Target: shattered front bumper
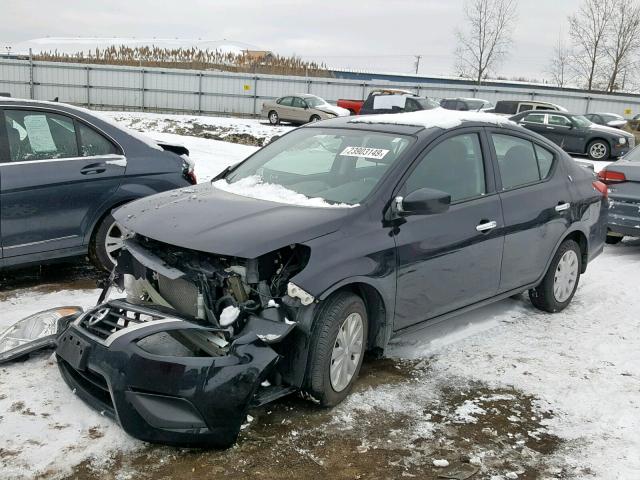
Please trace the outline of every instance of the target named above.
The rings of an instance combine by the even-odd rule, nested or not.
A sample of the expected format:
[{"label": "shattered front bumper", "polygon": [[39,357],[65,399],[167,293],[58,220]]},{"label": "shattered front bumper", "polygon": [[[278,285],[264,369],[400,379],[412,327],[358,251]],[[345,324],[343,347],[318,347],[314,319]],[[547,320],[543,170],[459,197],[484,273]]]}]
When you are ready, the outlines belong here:
[{"label": "shattered front bumper", "polygon": [[[238,336],[222,356],[164,356],[150,353],[139,346],[138,341],[159,332],[213,330],[178,316],[116,300],[95,308],[89,321],[86,313],[77,318],[59,335],[56,355],[60,371],[64,379],[80,398],[99,411],[115,419],[132,436],[148,442],[190,447],[227,448],[235,442],[251,402],[258,388],[277,361],[279,355],[254,333]],[[127,322],[109,321],[107,312],[113,311],[122,316],[125,311],[130,318],[153,317],[151,321]]]}]

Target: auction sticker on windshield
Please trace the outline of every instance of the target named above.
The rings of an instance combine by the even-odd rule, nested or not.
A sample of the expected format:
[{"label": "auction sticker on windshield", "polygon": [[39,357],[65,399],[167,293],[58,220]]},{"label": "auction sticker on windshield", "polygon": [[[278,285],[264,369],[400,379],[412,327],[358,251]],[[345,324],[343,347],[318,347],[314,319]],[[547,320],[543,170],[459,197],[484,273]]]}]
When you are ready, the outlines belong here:
[{"label": "auction sticker on windshield", "polygon": [[363,147],[347,147],[339,154],[342,156],[347,156],[367,158],[380,160],[384,158],[389,151],[390,150],[384,149],[371,148]]}]

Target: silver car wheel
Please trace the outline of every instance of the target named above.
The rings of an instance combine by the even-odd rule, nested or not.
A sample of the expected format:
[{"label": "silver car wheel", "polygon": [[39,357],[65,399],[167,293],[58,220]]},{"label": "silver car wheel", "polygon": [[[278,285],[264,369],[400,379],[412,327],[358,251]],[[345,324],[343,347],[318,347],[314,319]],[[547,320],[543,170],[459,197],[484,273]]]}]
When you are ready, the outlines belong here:
[{"label": "silver car wheel", "polygon": [[338,331],[331,357],[330,372],[330,377],[331,385],[334,391],[339,392],[343,391],[351,382],[358,367],[363,351],[363,319],[359,313],[351,313],[344,321]]},{"label": "silver car wheel", "polygon": [[575,287],[578,276],[579,263],[577,253],[573,250],[568,250],[563,255],[557,265],[554,277],[554,287],[553,285],[554,296],[557,302],[562,303],[566,301],[572,294]]},{"label": "silver car wheel", "polygon": [[277,113],[277,112],[273,111],[275,112],[271,112],[269,116],[269,120],[271,124],[276,125],[279,121],[279,117]]},{"label": "silver car wheel", "polygon": [[590,148],[590,153],[591,157],[595,159],[600,159],[602,158],[606,155],[607,151],[607,146],[600,142],[598,142],[593,144]]},{"label": "silver car wheel", "polygon": [[115,264],[117,263],[116,257],[118,252],[124,247],[124,235],[122,230],[115,221],[109,228],[106,235],[105,240],[105,250],[110,260]]}]

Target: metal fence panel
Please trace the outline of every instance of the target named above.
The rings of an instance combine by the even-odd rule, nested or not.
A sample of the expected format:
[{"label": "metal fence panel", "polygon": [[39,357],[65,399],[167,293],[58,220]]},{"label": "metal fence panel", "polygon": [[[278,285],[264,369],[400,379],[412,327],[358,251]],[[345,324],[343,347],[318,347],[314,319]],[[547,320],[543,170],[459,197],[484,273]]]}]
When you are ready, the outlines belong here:
[{"label": "metal fence panel", "polygon": [[213,114],[218,113],[249,116],[259,114],[265,100],[296,93],[313,93],[333,103],[341,98],[364,99],[371,90],[378,88],[402,88],[437,100],[449,97],[476,97],[495,102],[499,100],[531,100],[546,101],[562,105],[570,111],[580,113],[599,111],[623,114],[628,117],[640,113],[640,95],[603,94],[582,91],[553,89],[536,86],[495,84],[479,86],[469,83],[412,79],[406,82],[371,81],[331,78],[305,77],[142,67],[79,64],[0,58],[0,92],[9,92],[15,97],[49,100],[57,97],[59,101],[88,106],[99,109],[134,110]]}]

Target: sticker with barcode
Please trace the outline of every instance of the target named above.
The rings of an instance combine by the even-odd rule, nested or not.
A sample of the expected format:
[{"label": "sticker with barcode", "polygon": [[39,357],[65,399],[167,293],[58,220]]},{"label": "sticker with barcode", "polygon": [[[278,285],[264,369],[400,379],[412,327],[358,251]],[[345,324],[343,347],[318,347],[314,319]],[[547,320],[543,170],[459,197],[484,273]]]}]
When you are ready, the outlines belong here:
[{"label": "sticker with barcode", "polygon": [[340,156],[345,156],[360,157],[380,160],[384,158],[389,151],[390,150],[384,149],[371,148],[363,147],[347,147],[341,152]]}]

